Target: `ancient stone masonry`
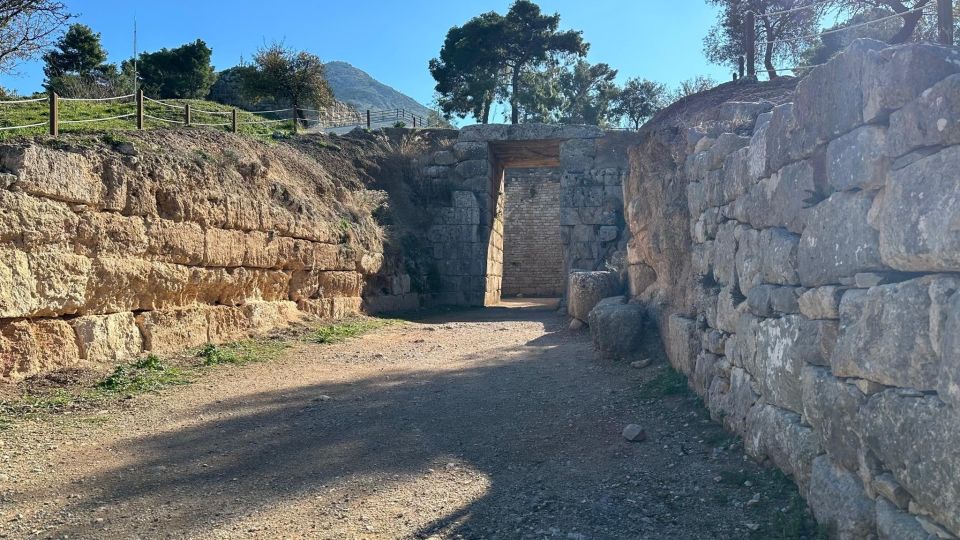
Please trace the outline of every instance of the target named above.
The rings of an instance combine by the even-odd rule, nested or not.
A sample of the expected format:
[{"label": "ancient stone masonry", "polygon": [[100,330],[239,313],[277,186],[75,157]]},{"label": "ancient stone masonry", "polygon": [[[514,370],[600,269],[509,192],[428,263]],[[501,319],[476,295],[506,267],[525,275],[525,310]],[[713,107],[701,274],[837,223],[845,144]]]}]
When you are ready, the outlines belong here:
[{"label": "ancient stone masonry", "polygon": [[[650,278],[639,275],[657,267],[649,237],[651,217],[638,202],[630,219],[633,294],[648,300],[662,318],[662,329],[672,364],[688,376],[716,418],[744,437],[747,451],[756,458],[767,459],[791,475],[807,497],[816,517],[841,538],[952,538],[960,532],[960,226],[960,51],[928,45],[890,46],[862,39],[802,80],[788,103],[727,103],[717,123],[691,130],[674,179],[685,178],[690,243],[677,266],[657,269]],[[658,183],[638,165],[631,187]],[[683,275],[689,267],[690,281],[662,279],[661,272]],[[637,164],[645,154],[631,156]]]},{"label": "ancient stone masonry", "polygon": [[505,192],[502,295],[509,296],[557,297],[562,296],[566,278],[564,274],[563,253],[560,235],[560,178],[556,169],[507,169],[505,181]]},{"label": "ancient stone masonry", "polygon": [[524,124],[520,125],[477,125],[464,128],[452,148],[434,153],[423,168],[425,175],[438,183],[448,183],[453,191],[450,205],[436,209],[430,236],[440,271],[441,287],[440,302],[451,304],[488,305],[498,302],[502,293],[505,206],[505,171],[511,168],[553,168],[559,176],[559,234],[563,259],[562,276],[574,269],[591,270],[602,268],[626,248],[625,220],[623,214],[623,179],[627,170],[627,147],[632,135],[605,133],[596,127]]},{"label": "ancient stone masonry", "polygon": [[[0,146],[0,235],[0,380],[16,380],[30,375],[72,366],[108,367],[147,352],[172,353],[204,344],[234,341],[309,317],[338,317],[360,310],[366,283],[384,264],[378,233],[361,189],[346,191],[289,146],[268,147],[239,137],[219,135],[229,140],[199,140],[214,135],[152,134],[114,148],[89,140],[74,147],[56,148],[30,141]],[[409,277],[395,276],[397,298],[411,295]]]}]

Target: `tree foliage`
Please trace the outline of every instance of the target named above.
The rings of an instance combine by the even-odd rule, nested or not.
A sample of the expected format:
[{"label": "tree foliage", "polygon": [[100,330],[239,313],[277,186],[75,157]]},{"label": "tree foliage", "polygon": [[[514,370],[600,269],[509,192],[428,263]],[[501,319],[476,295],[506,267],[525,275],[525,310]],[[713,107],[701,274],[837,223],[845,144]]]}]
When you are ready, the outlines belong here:
[{"label": "tree foliage", "polygon": [[56,32],[71,18],[64,3],[58,0],[0,0],[0,73],[12,73],[17,63],[33,58],[50,45]]},{"label": "tree foliage", "polygon": [[[261,98],[271,98],[278,102],[285,102],[295,109],[311,108],[320,109],[330,106],[334,101],[333,94],[325,78],[323,61],[315,55],[305,51],[296,51],[286,47],[282,43],[276,42],[258,50],[254,57],[254,65],[245,74],[245,87],[251,96]],[[303,111],[297,111],[298,115],[303,118]]]},{"label": "tree foliage", "polygon": [[669,94],[668,101],[672,103],[684,98],[710,89],[716,86],[717,82],[712,78],[708,76],[699,75],[692,78],[681,81],[679,85]]},{"label": "tree foliage", "polygon": [[123,80],[115,65],[106,63],[107,53],[102,47],[99,34],[86,25],[74,24],[69,27],[67,31],[54,45],[54,49],[44,54],[44,71],[46,78],[45,87],[65,97],[105,97],[132,89],[132,76]]},{"label": "tree foliage", "polygon": [[439,95],[439,104],[446,114],[464,117],[471,113],[481,122],[487,123],[492,103],[499,97],[511,104],[511,123],[520,122],[525,84],[531,82],[529,72],[546,67],[552,62],[565,55],[584,56],[590,46],[583,41],[581,31],[559,31],[560,14],[544,15],[538,5],[528,0],[515,0],[505,16],[492,12],[486,13],[472,19],[462,26],[451,28],[447,35],[439,57],[430,61],[431,72],[437,82],[436,90]]},{"label": "tree foliage", "polygon": [[[206,97],[215,79],[215,72],[211,62],[212,51],[201,39],[173,49],[164,48],[154,53],[142,53],[139,57],[137,68],[142,87],[146,93],[163,98],[176,98],[201,99]],[[130,69],[130,60],[124,62],[124,69]]]},{"label": "tree foliage", "polygon": [[665,85],[641,78],[633,78],[628,80],[616,101],[614,112],[622,116],[633,129],[637,129],[647,120],[664,107],[667,96],[667,90]]}]

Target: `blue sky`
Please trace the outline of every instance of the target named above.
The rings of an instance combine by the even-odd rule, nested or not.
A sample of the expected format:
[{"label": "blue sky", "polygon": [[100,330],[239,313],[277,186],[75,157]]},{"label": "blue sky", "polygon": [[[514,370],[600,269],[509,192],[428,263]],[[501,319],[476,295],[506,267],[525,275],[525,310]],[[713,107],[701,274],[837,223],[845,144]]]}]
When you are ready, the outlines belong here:
[{"label": "blue sky", "polygon": [[[170,0],[151,2],[107,0],[66,0],[77,19],[100,33],[113,63],[131,56],[133,18],[138,20],[138,43],[140,51],[153,51],[163,47],[174,47],[201,37],[213,50],[213,63],[219,70],[235,65],[266,42],[283,39],[287,45],[311,51],[325,60],[346,60],[383,82],[429,105],[432,99],[434,85],[426,63],[437,55],[447,30],[479,13],[492,10],[504,13],[509,7],[511,0],[362,0],[338,1],[272,0]],[[588,61],[608,63],[619,71],[621,80],[638,75],[674,86],[680,81],[703,73],[723,82],[729,78],[729,69],[709,64],[702,55],[702,39],[716,14],[703,0],[539,0],[544,11],[561,13],[561,27],[582,30],[591,47]],[[0,84],[24,94],[39,90],[44,76],[39,61],[23,65],[15,77],[5,76]]]}]

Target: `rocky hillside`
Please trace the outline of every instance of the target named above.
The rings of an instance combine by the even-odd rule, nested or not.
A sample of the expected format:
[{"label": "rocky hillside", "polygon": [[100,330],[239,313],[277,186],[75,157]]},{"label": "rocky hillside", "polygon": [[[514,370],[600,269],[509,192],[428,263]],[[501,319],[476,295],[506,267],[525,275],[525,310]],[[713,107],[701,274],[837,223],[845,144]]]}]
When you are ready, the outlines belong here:
[{"label": "rocky hillside", "polygon": [[365,110],[404,109],[425,117],[430,113],[429,109],[412,98],[374,79],[370,75],[346,62],[335,61],[325,64],[327,80],[337,100],[344,102],[361,111]]}]

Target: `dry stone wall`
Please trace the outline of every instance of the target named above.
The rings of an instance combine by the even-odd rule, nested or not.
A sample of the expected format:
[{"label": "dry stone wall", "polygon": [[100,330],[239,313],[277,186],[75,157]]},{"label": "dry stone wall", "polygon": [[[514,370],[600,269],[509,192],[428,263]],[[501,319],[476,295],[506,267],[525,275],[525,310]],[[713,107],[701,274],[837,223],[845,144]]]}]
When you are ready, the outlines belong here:
[{"label": "dry stone wall", "polygon": [[[308,317],[340,317],[361,310],[365,286],[384,266],[378,227],[371,218],[370,194],[359,186],[348,186],[330,177],[317,162],[283,145],[271,147],[236,136],[189,133],[151,133],[114,147],[89,138],[52,146],[38,140],[0,145],[0,321],[0,381],[16,380],[61,368],[109,366],[147,352],[170,353],[209,343],[229,342],[285,326]],[[386,294],[410,297],[409,281],[399,286]]]},{"label": "dry stone wall", "polygon": [[504,236],[503,246],[504,250],[502,292],[503,296],[519,296],[560,297],[563,293],[565,278],[563,271],[563,253],[560,235],[560,173],[553,169],[507,169],[505,187]]},{"label": "dry stone wall", "polygon": [[[960,533],[960,326],[960,51],[928,45],[889,46],[862,39],[800,81],[790,103],[728,103],[723,132],[692,129],[675,178],[685,177],[690,242],[676,268],[657,269],[656,274],[689,272],[689,294],[655,292],[657,284],[636,274],[657,264],[641,250],[631,252],[631,279],[643,285],[646,299],[680,299],[673,305],[650,305],[663,316],[661,328],[672,364],[686,374],[717,420],[743,436],[748,454],[768,460],[794,477],[819,520],[841,538],[953,538]],[[631,218],[634,237],[648,235],[650,216]]]}]

